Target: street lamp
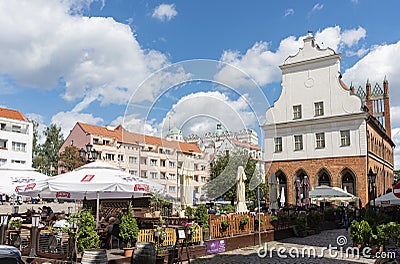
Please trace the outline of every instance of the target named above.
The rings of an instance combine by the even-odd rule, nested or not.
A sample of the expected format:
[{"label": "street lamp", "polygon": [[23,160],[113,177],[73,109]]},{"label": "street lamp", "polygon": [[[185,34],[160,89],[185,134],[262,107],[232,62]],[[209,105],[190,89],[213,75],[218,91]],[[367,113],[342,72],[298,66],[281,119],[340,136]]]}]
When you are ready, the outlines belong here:
[{"label": "street lamp", "polygon": [[[94,149],[92,144],[88,143],[85,145],[86,149],[86,150],[82,148],[79,150],[79,154],[80,158],[88,163],[91,162],[95,161],[97,158],[99,153]],[[87,160],[86,157],[86,153],[87,155]]]},{"label": "street lamp", "polygon": [[8,223],[8,215],[0,215],[1,232],[0,235],[0,245],[3,245],[4,244],[5,232],[6,227]]},{"label": "street lamp", "polygon": [[35,257],[37,256],[36,252],[37,244],[37,240],[38,228],[40,221],[40,215],[36,214],[34,215],[32,215],[32,229],[31,227],[32,235],[32,244],[31,250],[29,256],[30,257]]},{"label": "street lamp", "polygon": [[374,173],[372,170],[372,168],[370,168],[367,177],[368,175],[368,182],[370,193],[372,190],[373,198],[373,206],[375,210],[375,185],[377,173]]}]

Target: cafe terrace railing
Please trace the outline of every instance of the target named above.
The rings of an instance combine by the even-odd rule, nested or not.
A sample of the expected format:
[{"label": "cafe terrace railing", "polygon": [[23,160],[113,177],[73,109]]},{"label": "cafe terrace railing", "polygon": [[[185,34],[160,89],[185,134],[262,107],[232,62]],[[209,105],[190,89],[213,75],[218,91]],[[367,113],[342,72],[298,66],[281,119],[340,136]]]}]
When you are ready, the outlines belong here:
[{"label": "cafe terrace railing", "polygon": [[[176,244],[177,237],[175,228],[165,228],[165,235],[163,240],[159,241],[158,237],[155,236],[155,230],[153,229],[143,229],[139,230],[139,232],[137,242],[155,243],[165,247],[172,246]],[[191,234],[187,241],[190,244],[195,244],[199,243],[204,240],[203,239],[203,234],[202,229],[201,227],[197,227],[197,232]]]},{"label": "cafe terrace railing", "polygon": [[[235,214],[231,214],[221,215],[210,215],[209,220],[210,238],[217,238],[233,236],[243,234],[249,233],[258,232],[258,216],[251,213],[239,214]],[[274,226],[270,222],[270,215],[260,214],[261,223],[260,224],[260,228],[261,232],[274,229]],[[224,220],[230,224],[225,228],[224,228],[222,224]],[[244,217],[248,219],[247,223],[243,225],[241,222]]]}]

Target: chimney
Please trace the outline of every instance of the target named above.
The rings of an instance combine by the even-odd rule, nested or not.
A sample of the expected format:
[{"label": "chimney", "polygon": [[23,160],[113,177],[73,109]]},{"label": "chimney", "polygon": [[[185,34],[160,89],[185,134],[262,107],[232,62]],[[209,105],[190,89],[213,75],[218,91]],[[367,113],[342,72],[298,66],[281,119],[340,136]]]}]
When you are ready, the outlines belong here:
[{"label": "chimney", "polygon": [[371,98],[372,93],[371,92],[371,85],[369,81],[369,79],[367,80],[366,89],[366,105],[368,109],[370,114],[373,115],[373,106]]},{"label": "chimney", "polygon": [[386,133],[391,139],[391,125],[390,112],[389,87],[388,82],[385,75],[384,83],[383,81],[384,93],[384,113],[385,127]]}]

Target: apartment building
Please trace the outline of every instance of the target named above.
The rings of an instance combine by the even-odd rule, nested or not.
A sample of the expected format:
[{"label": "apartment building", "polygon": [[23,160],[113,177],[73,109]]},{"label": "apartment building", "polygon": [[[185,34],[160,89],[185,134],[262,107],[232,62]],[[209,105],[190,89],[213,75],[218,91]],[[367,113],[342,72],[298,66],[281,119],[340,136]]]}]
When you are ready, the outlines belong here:
[{"label": "apartment building", "polygon": [[208,181],[209,176],[208,163],[205,155],[196,144],[194,144],[129,132],[120,125],[116,127],[107,126],[105,127],[86,124],[78,122],[71,131],[60,150],[60,152],[64,151],[65,147],[71,145],[85,149],[88,142],[99,154],[98,159],[119,167],[133,175],[148,179],[165,186],[166,196],[172,199],[180,198],[181,174],[190,176],[190,184],[192,199],[198,201],[202,193],[201,187]]},{"label": "apartment building", "polygon": [[15,163],[21,164],[29,167],[32,166],[32,154],[33,132],[33,124],[27,120],[23,114],[19,111],[5,108],[0,108],[0,165]]}]

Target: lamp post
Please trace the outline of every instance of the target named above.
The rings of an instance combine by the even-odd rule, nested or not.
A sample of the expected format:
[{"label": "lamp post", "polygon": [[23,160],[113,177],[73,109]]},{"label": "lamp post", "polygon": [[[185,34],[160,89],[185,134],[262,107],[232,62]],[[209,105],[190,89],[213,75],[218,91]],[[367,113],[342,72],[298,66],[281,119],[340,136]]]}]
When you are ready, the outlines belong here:
[{"label": "lamp post", "polygon": [[31,248],[30,252],[29,257],[35,257],[38,255],[36,254],[37,242],[38,228],[40,220],[40,215],[36,214],[32,216],[32,227],[31,231],[32,239]]},{"label": "lamp post", "polygon": [[4,244],[5,234],[5,230],[8,223],[8,215],[0,215],[1,232],[0,235],[0,244],[2,245]]},{"label": "lamp post", "polygon": [[[79,155],[82,160],[87,162],[88,163],[92,162],[96,160],[99,154],[93,147],[93,146],[90,142],[85,145],[86,149],[86,150],[82,148],[79,151]],[[86,159],[86,155],[87,153],[87,157]]]},{"label": "lamp post", "polygon": [[367,177],[368,175],[368,183],[370,191],[371,192],[372,190],[373,202],[373,207],[375,210],[375,185],[377,173],[374,173],[372,170],[372,168],[370,168]]}]

